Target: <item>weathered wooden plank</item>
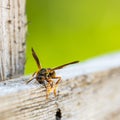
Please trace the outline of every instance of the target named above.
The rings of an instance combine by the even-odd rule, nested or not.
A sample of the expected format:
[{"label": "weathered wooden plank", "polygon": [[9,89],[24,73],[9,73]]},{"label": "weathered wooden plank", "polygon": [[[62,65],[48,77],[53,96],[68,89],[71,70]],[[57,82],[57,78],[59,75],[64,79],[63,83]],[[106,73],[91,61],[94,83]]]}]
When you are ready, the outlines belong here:
[{"label": "weathered wooden plank", "polygon": [[0,0],[0,81],[3,80],[12,78],[16,76],[17,75],[23,75],[24,71],[25,57],[25,42],[27,26],[26,25],[26,18],[25,9],[26,1],[24,0]]},{"label": "weathered wooden plank", "polygon": [[[40,120],[47,120],[45,119],[56,120],[56,113],[59,107],[61,111],[62,120],[114,120],[119,120],[120,116],[120,89],[120,53],[116,54],[105,56],[78,64],[69,66],[59,71],[57,71],[57,75],[63,77],[61,84],[59,85],[57,97],[54,97],[52,93],[49,97],[49,100],[46,100],[46,91],[44,87],[38,84],[33,82],[27,85],[26,86],[25,82],[30,76],[24,77],[24,76],[19,78],[6,81],[0,83],[0,119],[3,120]],[[57,114],[59,117],[59,112]]]}]

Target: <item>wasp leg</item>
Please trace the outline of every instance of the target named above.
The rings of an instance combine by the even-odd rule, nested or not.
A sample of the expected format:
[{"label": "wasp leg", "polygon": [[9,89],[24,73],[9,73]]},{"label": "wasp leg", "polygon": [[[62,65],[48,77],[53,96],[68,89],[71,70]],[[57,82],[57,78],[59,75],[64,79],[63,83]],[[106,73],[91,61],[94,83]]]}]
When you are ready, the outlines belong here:
[{"label": "wasp leg", "polygon": [[45,81],[43,84],[46,89],[47,89],[47,87],[45,83]]},{"label": "wasp leg", "polygon": [[46,79],[48,83],[49,82],[52,88],[53,86],[53,80],[52,80],[48,78]]},{"label": "wasp leg", "polygon": [[54,95],[56,98],[56,90],[58,86],[59,82],[60,84],[61,78],[62,77],[53,77],[53,79],[58,79],[56,83],[55,82],[54,91]]},{"label": "wasp leg", "polygon": [[33,77],[37,72],[35,72],[31,75],[33,76],[28,80],[26,81],[26,85],[27,84],[32,81],[35,77]]},{"label": "wasp leg", "polygon": [[52,90],[53,92],[53,87],[51,87],[51,83],[50,85],[49,81],[46,87],[46,99],[48,99],[48,97],[51,92]]}]

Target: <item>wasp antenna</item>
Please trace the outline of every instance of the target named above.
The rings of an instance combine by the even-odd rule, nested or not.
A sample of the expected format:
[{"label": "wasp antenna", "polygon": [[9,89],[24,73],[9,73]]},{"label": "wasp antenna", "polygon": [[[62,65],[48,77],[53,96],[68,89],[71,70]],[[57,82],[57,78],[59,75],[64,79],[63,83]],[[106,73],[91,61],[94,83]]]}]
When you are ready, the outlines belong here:
[{"label": "wasp antenna", "polygon": [[39,69],[41,69],[41,67],[39,59],[36,53],[33,48],[31,48],[32,54],[34,58]]},{"label": "wasp antenna", "polygon": [[34,50],[32,46],[31,50],[33,53]]},{"label": "wasp antenna", "polygon": [[30,78],[27,82],[26,80],[26,84],[27,84],[33,80],[34,79],[36,79],[36,77],[34,77]]}]

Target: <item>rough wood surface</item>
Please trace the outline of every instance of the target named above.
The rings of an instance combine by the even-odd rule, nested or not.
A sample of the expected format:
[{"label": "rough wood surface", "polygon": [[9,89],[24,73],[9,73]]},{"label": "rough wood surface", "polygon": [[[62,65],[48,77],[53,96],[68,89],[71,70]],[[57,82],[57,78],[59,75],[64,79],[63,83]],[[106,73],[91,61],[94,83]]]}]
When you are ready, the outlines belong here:
[{"label": "rough wood surface", "polygon": [[12,77],[13,76],[19,75],[23,75],[24,70],[25,56],[25,44],[26,28],[26,23],[25,6],[25,0],[0,0],[0,80],[4,80]]},{"label": "rough wood surface", "polygon": [[[105,56],[78,64],[67,67],[59,71],[57,71],[57,75],[62,76],[62,81],[58,89],[58,93],[56,99],[52,94],[49,96],[50,100],[46,100],[46,92],[45,88],[37,83],[32,82],[26,86],[25,82],[30,76],[23,77],[25,76],[19,78],[6,81],[0,83],[0,120],[55,120],[59,120],[60,112],[57,110],[60,109],[61,111],[61,116],[62,116],[61,120],[120,120],[120,53],[116,54]],[[57,114],[57,119],[55,118]]]}]

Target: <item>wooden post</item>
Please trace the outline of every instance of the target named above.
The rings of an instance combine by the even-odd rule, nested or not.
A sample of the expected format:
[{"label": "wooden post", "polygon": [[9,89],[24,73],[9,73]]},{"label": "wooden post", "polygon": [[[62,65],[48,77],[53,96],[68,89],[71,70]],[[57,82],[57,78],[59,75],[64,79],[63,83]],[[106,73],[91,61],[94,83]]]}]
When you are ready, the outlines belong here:
[{"label": "wooden post", "polygon": [[0,0],[0,81],[3,80],[10,78],[12,78],[16,76],[21,75],[24,73],[25,53],[25,46],[26,28],[26,22],[25,5],[25,0]]},{"label": "wooden post", "polygon": [[120,120],[120,53],[114,54],[87,61],[79,64],[68,66],[65,68],[57,71],[57,76],[62,76],[62,81],[59,85],[57,92],[57,97],[54,97],[52,92],[47,101],[46,99],[46,88],[41,85],[37,83],[32,82],[26,85],[25,83],[29,78],[30,76],[25,77],[25,76],[15,79],[0,82],[0,120]]}]

